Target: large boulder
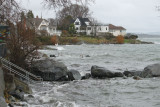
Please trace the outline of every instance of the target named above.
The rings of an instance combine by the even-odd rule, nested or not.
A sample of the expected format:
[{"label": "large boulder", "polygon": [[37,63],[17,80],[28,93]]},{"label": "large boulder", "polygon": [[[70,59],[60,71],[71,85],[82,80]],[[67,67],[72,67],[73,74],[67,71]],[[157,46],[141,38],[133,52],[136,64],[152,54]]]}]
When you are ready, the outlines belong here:
[{"label": "large boulder", "polygon": [[72,81],[73,80],[81,80],[81,74],[76,70],[70,70],[66,73],[68,74],[68,79]]},{"label": "large boulder", "polygon": [[128,77],[137,76],[141,76],[142,71],[132,70],[128,71],[124,71],[123,74]]},{"label": "large boulder", "polygon": [[114,73],[107,69],[103,67],[100,67],[95,65],[91,67],[91,74],[93,78],[110,78],[114,77]]},{"label": "large boulder", "polygon": [[145,67],[141,74],[141,77],[147,78],[148,77],[159,77],[160,75],[160,63],[155,63],[157,64],[148,65],[150,66]]},{"label": "large boulder", "polygon": [[45,58],[47,59],[40,60],[33,62],[31,69],[32,67],[32,73],[33,73],[38,76],[41,76],[42,77],[44,81],[62,81],[67,79],[67,68],[62,62],[54,61],[56,60]]}]

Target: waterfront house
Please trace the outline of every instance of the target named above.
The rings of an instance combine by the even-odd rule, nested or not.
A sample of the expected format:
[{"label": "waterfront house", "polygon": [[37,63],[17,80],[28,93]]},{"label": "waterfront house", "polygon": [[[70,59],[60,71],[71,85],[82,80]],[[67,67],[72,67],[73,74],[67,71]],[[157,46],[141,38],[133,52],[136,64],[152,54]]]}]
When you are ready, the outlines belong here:
[{"label": "waterfront house", "polygon": [[126,35],[126,29],[121,26],[116,26],[112,24],[91,24],[91,21],[87,18],[78,17],[73,23],[74,23],[75,27],[77,33],[82,34],[93,36],[105,35],[107,33],[111,33],[115,36],[122,35],[122,36]]},{"label": "waterfront house", "polygon": [[113,34],[115,36],[121,35],[124,36],[126,35],[126,29],[124,27],[120,26],[116,26],[112,24],[107,25],[109,26],[109,32]]},{"label": "waterfront house", "polygon": [[31,28],[35,28],[35,29],[37,33],[37,34],[42,35],[42,32],[44,34],[45,32],[45,35],[50,35],[51,36],[55,35],[60,36],[61,35],[61,31],[57,30],[57,28],[56,23],[51,23],[50,20],[48,20],[40,18],[36,17],[38,18],[34,18],[26,19],[26,26],[30,27]]},{"label": "waterfront house", "polygon": [[92,31],[92,30],[91,26],[92,28],[90,20],[87,18],[78,17],[74,22],[75,28],[77,33],[88,35],[90,35]]}]

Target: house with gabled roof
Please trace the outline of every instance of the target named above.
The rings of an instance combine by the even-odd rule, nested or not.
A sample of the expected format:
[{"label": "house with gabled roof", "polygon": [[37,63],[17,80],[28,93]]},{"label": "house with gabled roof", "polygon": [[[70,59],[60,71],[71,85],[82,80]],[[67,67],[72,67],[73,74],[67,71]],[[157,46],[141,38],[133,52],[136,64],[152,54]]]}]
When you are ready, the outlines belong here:
[{"label": "house with gabled roof", "polygon": [[87,18],[78,17],[73,23],[74,23],[77,34],[78,33],[89,35],[94,36],[103,35],[107,33],[111,33],[115,36],[122,35],[122,36],[126,35],[126,29],[121,26],[116,26],[112,24],[96,24],[92,25],[90,20]]},{"label": "house with gabled roof", "polygon": [[107,25],[109,26],[109,32],[113,34],[115,36],[121,35],[124,36],[126,35],[126,29],[124,27],[120,26],[116,26],[112,24]]},{"label": "house with gabled roof", "polygon": [[86,34],[86,35],[90,35],[92,31],[92,30],[91,26],[92,28],[90,20],[87,18],[78,17],[74,22],[75,28],[77,33]]},{"label": "house with gabled roof", "polygon": [[48,34],[45,35],[50,35],[51,36],[55,35],[60,36],[61,35],[61,31],[58,31],[57,28],[56,23],[51,23],[49,19],[49,21],[45,19],[40,18],[36,17],[38,18],[34,18],[26,19],[26,26],[30,28],[34,28],[36,30],[37,34],[40,34],[41,36],[41,32],[44,31]]}]

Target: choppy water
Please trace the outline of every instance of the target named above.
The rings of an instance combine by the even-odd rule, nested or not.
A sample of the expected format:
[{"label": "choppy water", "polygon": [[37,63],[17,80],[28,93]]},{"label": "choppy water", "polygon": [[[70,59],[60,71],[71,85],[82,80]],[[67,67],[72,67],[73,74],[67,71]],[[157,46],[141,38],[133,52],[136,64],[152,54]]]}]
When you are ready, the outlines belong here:
[{"label": "choppy water", "polygon": [[[126,79],[118,78],[114,78],[110,79],[92,79],[79,81],[65,82],[44,82],[43,85],[41,84],[32,85],[32,86],[34,92],[33,96],[35,97],[28,100],[28,105],[32,107],[160,107],[160,78],[154,78],[139,80],[134,80],[131,78]],[[59,51],[53,50],[41,50],[39,51],[48,55],[54,54],[57,56],[56,60],[62,61],[67,65],[68,69],[75,69],[79,71],[83,75],[88,72],[90,72],[91,66],[94,65],[105,67],[112,71],[118,71],[122,72],[127,69],[130,70],[142,70],[145,66],[159,62],[160,62],[160,38],[141,38],[142,40],[151,41],[157,44],[131,45],[133,44],[115,45],[85,45],[87,44],[79,45],[59,46]],[[48,46],[51,48],[57,48],[52,46]],[[87,54],[91,57],[86,57]]]}]

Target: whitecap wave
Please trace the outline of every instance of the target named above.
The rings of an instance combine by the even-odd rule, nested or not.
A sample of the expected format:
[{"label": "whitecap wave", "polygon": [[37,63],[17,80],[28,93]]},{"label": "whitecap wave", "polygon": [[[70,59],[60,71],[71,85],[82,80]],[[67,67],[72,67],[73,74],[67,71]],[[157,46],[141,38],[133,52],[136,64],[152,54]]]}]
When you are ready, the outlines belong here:
[{"label": "whitecap wave", "polygon": [[57,50],[66,50],[62,47],[56,47]]},{"label": "whitecap wave", "polygon": [[160,44],[160,42],[154,42],[154,44]]}]

